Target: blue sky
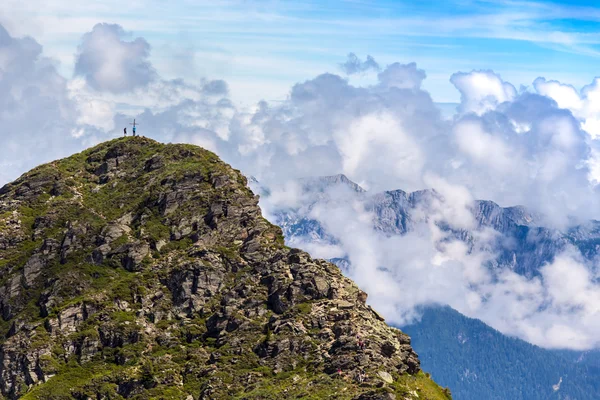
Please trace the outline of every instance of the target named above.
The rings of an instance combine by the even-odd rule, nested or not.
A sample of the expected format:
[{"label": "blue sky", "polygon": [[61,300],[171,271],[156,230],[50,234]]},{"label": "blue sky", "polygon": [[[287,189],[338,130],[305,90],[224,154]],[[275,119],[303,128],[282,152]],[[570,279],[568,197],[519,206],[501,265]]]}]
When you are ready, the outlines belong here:
[{"label": "blue sky", "polygon": [[600,9],[591,2],[537,2],[496,0],[406,1],[327,0],[271,1],[232,0],[224,1],[171,1],[168,6],[162,1],[123,1],[82,2],[75,7],[61,0],[48,2],[5,0],[0,20],[14,36],[31,35],[44,45],[44,52],[60,61],[60,70],[68,76],[72,73],[74,53],[83,33],[89,31],[96,22],[119,23],[135,37],[142,36],[152,45],[152,61],[162,75],[169,77],[224,79],[231,84],[233,98],[248,105],[263,97],[272,101],[285,97],[293,83],[309,79],[322,72],[340,73],[338,65],[350,51],[363,58],[369,53],[383,66],[396,61],[406,63],[414,61],[429,74],[424,86],[438,102],[456,102],[460,95],[449,82],[451,73],[476,69],[492,69],[517,86],[529,84],[540,75],[582,87],[598,74],[596,66],[600,55]]}]

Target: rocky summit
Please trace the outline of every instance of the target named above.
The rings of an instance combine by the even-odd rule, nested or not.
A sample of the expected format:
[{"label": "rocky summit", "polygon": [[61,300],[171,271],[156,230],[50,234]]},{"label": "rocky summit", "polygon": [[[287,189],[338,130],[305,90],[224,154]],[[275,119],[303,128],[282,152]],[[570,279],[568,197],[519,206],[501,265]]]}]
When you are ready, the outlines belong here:
[{"label": "rocky summit", "polygon": [[165,145],[142,137],[116,139],[68,158],[38,167],[0,189],[0,399],[9,399],[309,399],[450,399],[449,391],[436,385],[421,369],[408,335],[386,325],[382,317],[366,304],[367,295],[332,264],[285,246],[281,230],[262,217],[257,198],[249,189],[245,178],[210,152],[191,145]]}]

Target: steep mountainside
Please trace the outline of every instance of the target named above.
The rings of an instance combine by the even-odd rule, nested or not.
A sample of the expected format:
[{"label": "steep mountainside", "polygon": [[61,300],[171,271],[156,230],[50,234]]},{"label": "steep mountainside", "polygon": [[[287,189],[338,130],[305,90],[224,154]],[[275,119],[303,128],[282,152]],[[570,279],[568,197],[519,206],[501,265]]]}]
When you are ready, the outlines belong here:
[{"label": "steep mountainside", "polygon": [[262,218],[257,198],[246,186],[246,179],[211,153],[191,145],[165,145],[138,137],[117,139],[71,157],[36,168],[0,190],[0,398],[53,399],[271,399],[294,398],[317,399],[445,399],[449,396],[422,372],[407,335],[386,325],[382,318],[365,303],[367,296],[334,265],[283,245],[282,231]]},{"label": "steep mountainside", "polygon": [[418,323],[402,328],[413,337],[413,345],[418,351],[424,366],[432,372],[438,382],[442,384],[451,385],[454,398],[461,400],[476,400],[480,399],[497,400],[548,400],[557,399],[590,400],[600,398],[600,369],[592,364],[597,360],[597,352],[585,353],[570,351],[556,351],[540,348],[518,339],[508,337],[493,329],[478,320],[468,318],[447,306],[424,310],[423,317]]}]

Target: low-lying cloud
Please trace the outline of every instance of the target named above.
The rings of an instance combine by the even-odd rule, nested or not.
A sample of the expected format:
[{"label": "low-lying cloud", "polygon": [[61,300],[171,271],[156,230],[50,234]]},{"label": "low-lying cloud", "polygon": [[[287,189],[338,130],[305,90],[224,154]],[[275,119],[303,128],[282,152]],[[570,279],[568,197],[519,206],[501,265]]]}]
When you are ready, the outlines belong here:
[{"label": "low-lying cloud", "polygon": [[[581,350],[600,347],[600,339],[597,334],[600,323],[600,286],[598,282],[599,265],[597,261],[584,258],[577,248],[568,245],[552,260],[540,266],[533,276],[520,275],[507,265],[497,265],[498,242],[510,248],[511,244],[501,233],[488,227],[479,227],[473,215],[473,197],[465,187],[454,185],[440,176],[428,175],[425,179],[430,186],[436,188],[436,196],[426,196],[426,200],[410,211],[409,231],[403,235],[392,235],[374,222],[391,217],[383,209],[377,217],[370,205],[373,200],[368,193],[358,192],[342,184],[334,185],[321,192],[318,184],[311,186],[314,192],[306,192],[300,182],[289,182],[263,197],[261,204],[268,218],[282,223],[294,235],[288,238],[289,245],[303,248],[320,258],[346,258],[346,273],[370,294],[369,300],[391,323],[401,326],[417,321],[424,306],[449,305],[467,316],[480,319],[502,332],[548,348],[567,348]],[[463,241],[453,233],[469,231],[469,241]],[[303,218],[302,230],[288,226],[296,223]]]},{"label": "low-lying cloud", "polygon": [[[437,187],[444,200],[431,202],[414,228],[404,236],[391,236],[375,230],[373,226],[374,216],[357,196],[346,196],[345,201],[319,202],[303,215],[319,222],[334,239],[334,244],[327,245],[327,241],[300,237],[291,243],[313,251],[326,258],[340,257],[343,252],[351,265],[346,271],[370,296],[370,302],[387,317],[388,322],[401,326],[416,321],[421,307],[433,305],[449,305],[465,315],[480,319],[502,332],[547,348],[568,348],[581,350],[600,347],[600,342],[597,333],[600,328],[600,287],[597,274],[597,264],[584,259],[576,248],[568,247],[551,262],[541,267],[539,274],[532,278],[525,277],[508,268],[490,268],[496,256],[492,244],[499,234],[491,229],[474,230],[476,224],[470,209],[473,200],[464,188],[451,185],[438,177],[431,177],[430,182]],[[455,229],[467,229],[473,233],[473,247],[439,227],[440,223]]]}]

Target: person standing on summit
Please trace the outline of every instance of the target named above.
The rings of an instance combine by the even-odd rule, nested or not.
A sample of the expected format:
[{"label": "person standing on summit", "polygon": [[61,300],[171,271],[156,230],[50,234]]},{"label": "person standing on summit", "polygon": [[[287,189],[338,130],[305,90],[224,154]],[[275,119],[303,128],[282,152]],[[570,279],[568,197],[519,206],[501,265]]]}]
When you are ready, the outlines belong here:
[{"label": "person standing on summit", "polygon": [[125,126],[124,131],[124,135],[126,138],[127,134],[127,131]]}]

